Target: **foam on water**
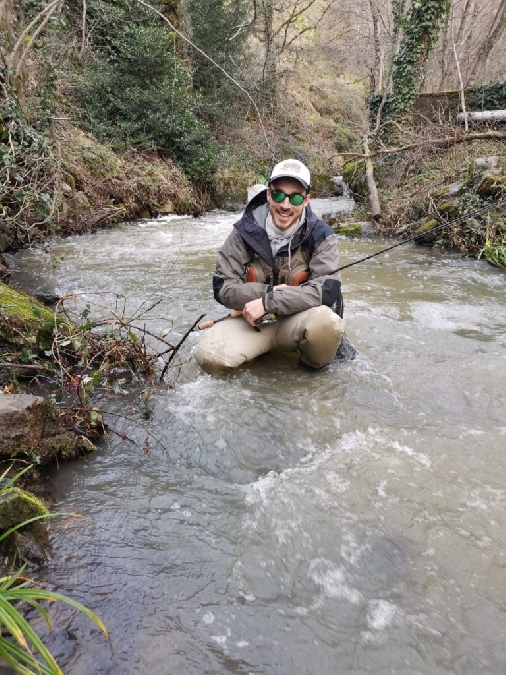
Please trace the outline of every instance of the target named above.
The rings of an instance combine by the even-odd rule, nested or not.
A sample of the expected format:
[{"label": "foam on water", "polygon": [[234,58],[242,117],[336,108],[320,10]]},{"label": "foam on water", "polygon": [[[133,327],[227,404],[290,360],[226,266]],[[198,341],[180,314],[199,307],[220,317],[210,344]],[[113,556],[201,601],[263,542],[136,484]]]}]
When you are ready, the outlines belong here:
[{"label": "foam on water", "polygon": [[397,612],[398,607],[389,601],[373,599],[369,601],[367,605],[367,622],[368,628],[379,631],[385,630],[393,621]]}]

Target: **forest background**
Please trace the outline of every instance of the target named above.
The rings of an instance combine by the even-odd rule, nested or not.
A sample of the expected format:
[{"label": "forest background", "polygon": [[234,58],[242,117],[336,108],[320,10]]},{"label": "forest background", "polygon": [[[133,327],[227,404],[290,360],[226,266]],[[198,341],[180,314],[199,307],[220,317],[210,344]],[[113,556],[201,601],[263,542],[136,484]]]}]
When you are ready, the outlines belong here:
[{"label": "forest background", "polygon": [[[0,0],[1,56],[0,185],[0,250],[20,247],[54,233],[73,233],[131,218],[174,212],[199,214],[211,207],[244,203],[248,184],[264,182],[275,160],[294,155],[312,167],[314,197],[333,193],[333,175],[345,173],[359,201],[375,191],[378,212],[365,201],[359,216],[381,220],[383,231],[398,229],[402,221],[441,215],[431,210],[430,192],[469,174],[469,163],[479,155],[502,155],[505,129],[457,124],[455,111],[470,109],[506,108],[506,84],[500,81],[506,71],[506,0],[269,0],[84,0]],[[419,93],[454,90],[452,107],[438,106],[420,113]],[[478,254],[485,242],[485,230],[472,244],[461,245],[462,253]],[[498,177],[492,191],[472,199],[490,199],[505,189]],[[503,221],[491,231],[497,244],[503,243]],[[418,122],[411,114],[419,109]]]}]

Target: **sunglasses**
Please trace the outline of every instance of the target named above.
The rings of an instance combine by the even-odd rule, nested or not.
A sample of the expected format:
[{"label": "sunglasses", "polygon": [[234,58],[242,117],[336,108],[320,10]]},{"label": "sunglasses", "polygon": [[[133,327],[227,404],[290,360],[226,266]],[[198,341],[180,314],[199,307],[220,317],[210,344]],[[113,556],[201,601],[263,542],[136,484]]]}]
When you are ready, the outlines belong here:
[{"label": "sunglasses", "polygon": [[291,205],[297,207],[302,205],[306,196],[302,194],[298,193],[287,194],[281,190],[275,189],[271,189],[269,190],[272,200],[277,203],[282,203],[287,197]]}]

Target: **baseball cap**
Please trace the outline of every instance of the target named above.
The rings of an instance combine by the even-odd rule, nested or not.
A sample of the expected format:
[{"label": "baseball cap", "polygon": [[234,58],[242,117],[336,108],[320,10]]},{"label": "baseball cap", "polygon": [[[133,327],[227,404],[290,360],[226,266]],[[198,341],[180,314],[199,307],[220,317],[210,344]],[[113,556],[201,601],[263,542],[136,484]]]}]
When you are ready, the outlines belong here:
[{"label": "baseball cap", "polygon": [[268,183],[269,185],[278,178],[292,178],[300,182],[305,189],[309,191],[310,185],[310,173],[308,168],[301,162],[295,159],[287,159],[276,164],[271,173]]}]

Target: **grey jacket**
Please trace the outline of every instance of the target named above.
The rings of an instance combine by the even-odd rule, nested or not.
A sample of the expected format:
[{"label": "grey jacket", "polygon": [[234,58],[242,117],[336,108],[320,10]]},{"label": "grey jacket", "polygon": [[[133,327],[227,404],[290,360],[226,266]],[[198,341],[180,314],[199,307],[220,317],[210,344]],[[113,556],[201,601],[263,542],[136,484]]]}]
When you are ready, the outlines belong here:
[{"label": "grey jacket", "polygon": [[[267,311],[283,316],[294,314],[319,305],[333,306],[340,315],[342,305],[340,276],[337,271],[339,258],[338,239],[332,228],[314,214],[308,204],[306,208],[306,221],[290,242],[290,255],[287,244],[273,256],[268,236],[265,230],[265,221],[268,210],[266,191],[262,191],[248,204],[242,218],[234,224],[234,228],[219,252],[213,280],[214,299],[230,309],[241,309],[251,300],[262,298]],[[288,282],[294,264],[296,268],[304,267],[309,272],[309,280],[301,285],[284,288],[272,292],[272,286]],[[253,265],[264,274],[257,274],[257,281],[246,281],[248,266]]]}]

